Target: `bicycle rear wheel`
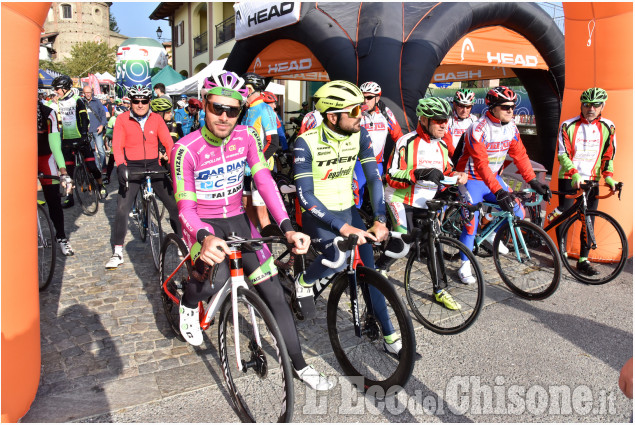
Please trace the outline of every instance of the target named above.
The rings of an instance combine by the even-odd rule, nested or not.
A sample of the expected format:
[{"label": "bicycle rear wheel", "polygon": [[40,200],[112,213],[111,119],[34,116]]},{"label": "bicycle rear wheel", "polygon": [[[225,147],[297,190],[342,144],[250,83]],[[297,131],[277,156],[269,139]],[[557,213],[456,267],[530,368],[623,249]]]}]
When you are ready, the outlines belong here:
[{"label": "bicycle rear wheel", "polygon": [[588,210],[587,214],[591,219],[593,226],[593,232],[596,242],[596,249],[591,249],[587,257],[589,261],[598,274],[594,276],[588,276],[577,270],[576,266],[580,257],[580,235],[582,231],[582,221],[577,214],[562,224],[558,239],[561,258],[564,265],[571,275],[581,282],[594,285],[604,284],[612,280],[620,274],[624,267],[628,254],[628,242],[624,231],[618,222],[612,217],[602,211]]},{"label": "bicycle rear wheel", "polygon": [[55,229],[47,213],[42,205],[37,204],[38,257],[39,292],[45,290],[52,281],[54,272],[56,257],[56,248]]},{"label": "bicycle rear wheel", "polygon": [[139,231],[142,243],[146,241],[147,231],[147,222],[146,207],[146,203],[143,198],[143,190],[144,189],[140,188],[136,195],[134,204],[134,208],[132,212],[132,216]]},{"label": "bicycle rear wheel", "polygon": [[[293,416],[294,396],[293,378],[290,361],[282,335],[272,314],[257,293],[239,287],[237,301],[238,322],[234,323],[231,296],[227,297],[221,308],[220,318],[218,328],[219,348],[223,374],[231,396],[241,420],[252,422],[290,422]],[[236,351],[237,345],[240,349],[241,365],[237,364]],[[239,341],[235,340],[235,326],[238,327]]]},{"label": "bicycle rear wheel", "polygon": [[99,194],[96,182],[91,174],[87,170],[84,164],[81,164],[77,166],[76,165],[73,177],[75,186],[74,190],[75,194],[84,213],[88,215],[94,215],[97,213],[99,204]]},{"label": "bicycle rear wheel", "polygon": [[159,264],[161,245],[164,238],[163,230],[162,229],[160,215],[156,199],[152,198],[147,204],[147,214],[146,218],[148,225],[148,231],[154,264],[158,271],[159,268]]},{"label": "bicycle rear wheel", "polygon": [[[499,229],[493,243],[493,256],[495,265],[499,274],[504,282],[513,293],[525,299],[532,300],[540,300],[549,297],[557,290],[561,275],[561,266],[558,252],[552,240],[541,228],[530,222],[522,220],[515,220],[514,224],[518,246],[518,251],[515,250],[510,228],[507,222]],[[506,254],[500,254],[501,244],[510,251]],[[522,245],[523,240],[529,256],[525,251]]]},{"label": "bicycle rear wheel", "polygon": [[[375,270],[360,266],[356,269],[357,277],[358,307],[362,337],[355,336],[354,319],[351,305],[349,281],[347,274],[343,273],[336,277],[327,304],[327,325],[329,337],[336,357],[346,376],[363,378],[363,387],[359,389],[365,392],[378,385],[384,391],[374,394],[380,398],[383,393],[387,396],[393,395],[404,387],[410,378],[414,365],[416,343],[412,321],[403,302],[391,284]],[[368,302],[368,289],[371,285],[385,297],[388,315],[397,335],[401,338],[402,346],[401,354],[398,358],[387,353],[384,348],[384,337],[378,320]]]},{"label": "bicycle rear wheel", "polygon": [[[180,331],[180,325],[179,304],[175,303],[168,295],[163,288],[163,284],[176,269],[182,260],[188,255],[188,250],[183,241],[175,233],[169,233],[164,239],[161,248],[159,267],[160,283],[159,281],[162,304],[168,323],[178,340],[185,341]],[[187,261],[171,279],[167,284],[167,291],[180,301],[183,295],[183,286],[187,280],[191,266],[191,261]]]},{"label": "bicycle rear wheel", "polygon": [[[408,303],[412,311],[420,322],[428,329],[439,334],[457,334],[469,328],[474,322],[480,313],[485,294],[485,283],[477,259],[467,247],[458,241],[444,236],[439,236],[439,244],[443,257],[442,262],[437,255],[437,268],[439,275],[438,280],[446,284],[445,289],[461,307],[457,310],[450,310],[435,300],[435,289],[430,272],[431,259],[424,255],[422,249],[422,261],[418,261],[416,252],[412,248],[405,267],[404,282]],[[472,275],[477,281],[473,284],[463,284],[460,279],[458,271],[462,264],[461,252],[465,255],[470,263]]]}]

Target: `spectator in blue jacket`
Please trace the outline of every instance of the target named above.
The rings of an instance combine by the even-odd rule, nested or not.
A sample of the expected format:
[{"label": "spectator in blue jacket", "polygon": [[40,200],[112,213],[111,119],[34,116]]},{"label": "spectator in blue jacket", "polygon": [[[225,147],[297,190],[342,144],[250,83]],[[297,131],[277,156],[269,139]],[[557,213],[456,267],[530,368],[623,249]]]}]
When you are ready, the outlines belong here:
[{"label": "spectator in blue jacket", "polygon": [[105,159],[105,154],[103,136],[103,132],[107,124],[107,119],[104,107],[100,101],[94,98],[93,93],[93,89],[89,86],[84,86],[83,91],[89,119],[89,127],[88,131],[93,135],[93,139],[91,143],[93,149],[97,148],[97,156],[96,158],[98,170],[103,170]]}]

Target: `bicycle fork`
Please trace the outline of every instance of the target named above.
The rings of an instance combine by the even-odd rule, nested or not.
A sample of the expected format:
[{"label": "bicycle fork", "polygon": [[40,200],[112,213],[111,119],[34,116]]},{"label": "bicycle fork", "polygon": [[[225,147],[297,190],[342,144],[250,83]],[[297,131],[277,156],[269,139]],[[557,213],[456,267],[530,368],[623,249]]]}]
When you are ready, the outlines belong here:
[{"label": "bicycle fork", "polygon": [[[241,287],[248,291],[249,289],[245,281],[242,260],[242,252],[237,248],[233,246],[229,248],[231,252],[229,256],[231,293],[233,319],[234,327],[234,335],[236,360],[238,369],[245,373],[249,367],[257,367],[254,361],[242,362],[240,350],[240,330],[238,325],[239,321],[238,316],[238,288]],[[250,348],[253,348],[254,343],[261,349],[262,345],[256,320],[256,315],[253,307],[249,305],[248,308],[253,332],[254,340],[250,341]]]}]

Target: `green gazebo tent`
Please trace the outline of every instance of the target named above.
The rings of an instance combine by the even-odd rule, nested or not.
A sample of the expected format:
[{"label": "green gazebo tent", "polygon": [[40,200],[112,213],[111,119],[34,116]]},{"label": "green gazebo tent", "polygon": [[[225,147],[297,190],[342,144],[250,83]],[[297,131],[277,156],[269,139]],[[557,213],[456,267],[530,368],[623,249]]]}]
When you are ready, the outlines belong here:
[{"label": "green gazebo tent", "polygon": [[165,67],[151,78],[151,82],[153,87],[159,83],[163,83],[166,87],[173,84],[183,81],[185,77],[177,72],[169,65]]}]

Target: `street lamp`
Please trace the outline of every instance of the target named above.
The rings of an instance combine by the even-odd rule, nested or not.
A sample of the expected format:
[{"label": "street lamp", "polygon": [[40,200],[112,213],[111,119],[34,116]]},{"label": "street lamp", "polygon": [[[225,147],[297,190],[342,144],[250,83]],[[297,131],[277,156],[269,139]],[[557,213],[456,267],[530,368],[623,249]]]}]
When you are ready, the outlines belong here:
[{"label": "street lamp", "polygon": [[163,32],[160,27],[161,26],[159,26],[156,31],[157,37],[160,41],[161,39],[161,35],[162,37]]}]

